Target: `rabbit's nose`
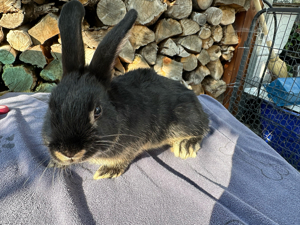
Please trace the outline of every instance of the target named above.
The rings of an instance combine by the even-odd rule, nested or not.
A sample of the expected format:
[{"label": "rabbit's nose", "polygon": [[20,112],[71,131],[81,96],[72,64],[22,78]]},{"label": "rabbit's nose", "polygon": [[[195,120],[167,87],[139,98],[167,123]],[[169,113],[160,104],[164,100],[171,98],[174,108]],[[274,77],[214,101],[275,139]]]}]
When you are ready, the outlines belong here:
[{"label": "rabbit's nose", "polygon": [[75,153],[71,152],[66,152],[62,153],[67,157],[70,158],[74,157]]}]

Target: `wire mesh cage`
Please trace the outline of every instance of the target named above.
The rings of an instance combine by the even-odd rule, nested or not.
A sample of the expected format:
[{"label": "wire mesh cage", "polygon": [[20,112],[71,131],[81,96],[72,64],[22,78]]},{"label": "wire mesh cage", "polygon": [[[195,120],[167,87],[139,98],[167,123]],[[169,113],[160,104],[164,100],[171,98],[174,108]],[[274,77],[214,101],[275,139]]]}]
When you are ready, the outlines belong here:
[{"label": "wire mesh cage", "polygon": [[262,138],[280,154],[292,165],[300,171],[300,15],[300,8],[269,8],[259,11],[255,16],[251,25],[247,40],[243,46],[244,50],[241,63],[238,72],[237,77],[231,80],[228,94],[230,97],[227,103],[229,105],[228,109],[234,116]]}]

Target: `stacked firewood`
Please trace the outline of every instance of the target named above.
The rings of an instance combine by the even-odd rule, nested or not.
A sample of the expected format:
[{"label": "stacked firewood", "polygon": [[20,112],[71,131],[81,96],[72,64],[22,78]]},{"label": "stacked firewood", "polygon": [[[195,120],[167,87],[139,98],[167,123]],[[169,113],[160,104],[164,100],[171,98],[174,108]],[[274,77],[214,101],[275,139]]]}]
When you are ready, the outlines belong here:
[{"label": "stacked firewood", "polygon": [[[103,38],[125,15],[128,10],[132,8],[136,9],[139,14],[136,24],[133,28],[129,37],[118,57],[113,72],[114,76],[119,76],[128,71],[138,68],[153,68],[158,74],[181,82],[189,88],[193,89],[196,94],[207,93],[216,98],[226,90],[226,84],[222,79],[224,63],[230,61],[234,53],[235,47],[238,42],[238,37],[233,26],[236,12],[247,10],[250,0],[129,0],[80,0],[86,9],[86,15],[83,21],[83,28],[82,33],[85,46],[86,59],[87,65],[90,61],[96,48]],[[50,91],[60,80],[62,75],[61,56],[61,46],[59,32],[57,25],[60,11],[63,5],[67,0],[62,1],[42,0],[6,0],[0,3],[0,72],[2,70],[2,80],[10,91]]]}]

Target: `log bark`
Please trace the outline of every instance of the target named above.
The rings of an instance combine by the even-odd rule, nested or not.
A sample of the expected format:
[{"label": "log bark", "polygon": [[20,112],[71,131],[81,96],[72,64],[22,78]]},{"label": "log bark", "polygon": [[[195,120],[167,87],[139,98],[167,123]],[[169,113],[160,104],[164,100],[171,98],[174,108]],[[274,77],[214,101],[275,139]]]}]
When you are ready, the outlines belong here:
[{"label": "log bark", "polygon": [[235,20],[235,9],[227,6],[220,6],[222,7],[218,7],[222,10],[222,19],[220,23],[222,25],[226,25],[233,24]]},{"label": "log bark", "polygon": [[40,46],[38,45],[39,46],[34,46],[26,50],[22,53],[20,54],[19,59],[24,62],[33,65],[35,65],[40,68],[43,68],[47,63],[46,59],[44,55]]},{"label": "log bark", "polygon": [[191,35],[189,36],[177,39],[176,42],[185,48],[185,50],[191,53],[200,53],[200,52],[202,48],[202,40],[196,35]]},{"label": "log bark", "polygon": [[158,47],[155,42],[153,42],[142,48],[142,49],[140,52],[140,53],[147,62],[150,65],[154,65],[156,60],[157,56]]},{"label": "log bark", "polygon": [[219,59],[221,55],[221,50],[220,46],[216,45],[212,45],[208,50],[207,48],[207,53],[208,53],[210,57],[210,61],[215,61]]},{"label": "log bark", "polygon": [[219,25],[222,19],[222,10],[218,9],[220,8],[212,7],[210,7],[203,13],[206,14],[206,18],[208,23],[215,26],[215,25]]},{"label": "log bark", "polygon": [[222,76],[224,71],[223,66],[220,60],[218,59],[219,60],[209,62],[207,65],[207,67],[210,71],[211,76],[216,80],[220,80],[220,79]]},{"label": "log bark", "polygon": [[214,41],[212,37],[207,38],[209,39],[203,39],[202,42],[202,48],[207,50],[208,49],[213,45]]},{"label": "log bark", "polygon": [[202,64],[201,65],[205,66],[206,64],[210,62],[210,57],[207,51],[208,50],[202,49],[201,51],[197,56],[198,61]]},{"label": "log bark", "polygon": [[132,46],[135,50],[141,48],[139,47],[144,46],[154,41],[155,41],[155,33],[147,27],[142,25],[135,25],[132,29],[131,34],[129,38],[129,40]]},{"label": "log bark", "polygon": [[196,10],[197,9],[205,10],[212,5],[213,1],[214,0],[193,0],[193,6]]},{"label": "log bark", "polygon": [[230,25],[223,27],[223,37],[221,41],[221,44],[226,45],[234,45],[238,44],[238,37],[236,33],[236,32],[231,24]]},{"label": "log bark", "polygon": [[192,10],[192,0],[176,0],[176,1],[169,4],[166,12],[165,13],[166,16],[169,17],[176,19],[182,19],[186,18],[191,14]]},{"label": "log bark", "polygon": [[211,37],[213,38],[214,42],[220,42],[223,36],[223,30],[221,26],[219,25],[215,25],[217,26],[212,26],[211,29]]},{"label": "log bark", "polygon": [[24,66],[23,65],[19,66],[5,65],[3,69],[3,71],[2,78],[5,84],[9,89],[10,91],[17,92],[27,92],[31,91],[35,87],[37,78],[30,67]]},{"label": "log bark", "polygon": [[4,45],[0,47],[0,62],[2,62],[4,64],[12,64],[16,59],[18,52],[9,45]]},{"label": "log bark", "polygon": [[198,25],[202,26],[206,24],[206,15],[203,13],[196,12],[192,12],[191,15],[191,19],[198,23]]},{"label": "log bark", "polygon": [[139,54],[135,54],[135,57],[132,63],[128,65],[128,67],[127,71],[131,71],[139,68],[150,68],[150,67],[147,63],[145,59]]},{"label": "log bark", "polygon": [[194,21],[189,19],[183,19],[179,21],[181,25],[182,29],[182,33],[181,36],[186,36],[191,35],[197,33],[200,29],[200,28],[197,22]]},{"label": "log bark", "polygon": [[138,14],[137,23],[139,24],[148,26],[154,24],[158,19],[161,15],[161,14],[167,10],[167,4],[163,3],[159,0],[150,0],[152,1],[146,0],[125,0],[126,7],[128,11],[133,8],[137,10]]},{"label": "log bark", "polygon": [[209,25],[207,24],[205,24],[205,25],[201,27],[199,32],[198,35],[201,39],[208,39],[211,35],[211,29]]},{"label": "log bark", "polygon": [[115,25],[123,19],[126,13],[126,8],[125,3],[121,0],[100,0],[97,6],[96,12],[98,17],[102,23],[106,25],[113,26]]},{"label": "log bark", "polygon": [[49,63],[41,72],[40,75],[44,80],[52,82],[59,82],[61,80],[63,72],[62,67],[61,61],[55,59]]},{"label": "log bark", "polygon": [[183,70],[187,71],[191,71],[195,69],[197,66],[197,57],[193,54],[189,54],[191,55],[187,57],[183,57],[180,59],[180,63],[181,62],[183,66]]},{"label": "log bark", "polygon": [[173,19],[163,19],[158,22],[158,23],[155,30],[155,37],[156,43],[159,43],[164,40],[170,37],[172,37],[178,35],[182,33],[182,28],[179,22]]},{"label": "log bark", "polygon": [[33,27],[29,30],[28,29],[28,33],[42,44],[47,40],[52,37],[58,34],[59,34],[58,23],[58,16],[52,13],[49,13],[44,17]]},{"label": "log bark", "polygon": [[203,80],[202,85],[205,91],[205,93],[215,98],[218,98],[221,94],[225,92],[226,88],[227,87],[225,82],[222,80],[214,80],[212,77],[208,76]]},{"label": "log bark", "polygon": [[4,33],[2,27],[0,27],[0,43],[3,41],[5,36],[4,37]]},{"label": "log bark", "polygon": [[28,27],[26,26],[22,26],[17,29],[13,30],[10,30],[7,35],[7,40],[10,45],[11,46],[16,50],[20,51],[24,51],[26,50],[33,44],[30,35],[26,32],[28,31]]},{"label": "log bark", "polygon": [[126,41],[120,53],[119,54],[120,60],[126,63],[132,63],[134,59],[135,55],[135,51],[131,44],[129,40],[127,41]]},{"label": "log bark", "polygon": [[175,43],[171,38],[168,39],[160,43],[159,48],[159,50],[160,54],[167,55],[167,56],[171,56],[171,57],[175,55],[178,55],[179,53],[179,49],[177,45]]}]

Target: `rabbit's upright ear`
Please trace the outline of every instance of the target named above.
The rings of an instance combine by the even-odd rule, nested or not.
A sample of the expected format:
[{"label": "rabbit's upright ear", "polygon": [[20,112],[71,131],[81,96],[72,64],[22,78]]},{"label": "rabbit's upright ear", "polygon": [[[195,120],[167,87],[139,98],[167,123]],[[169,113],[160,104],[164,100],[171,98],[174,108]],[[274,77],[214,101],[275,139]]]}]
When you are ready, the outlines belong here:
[{"label": "rabbit's upright ear", "polygon": [[64,5],[61,11],[58,23],[61,37],[62,47],[62,56],[63,74],[65,75],[70,72],[75,71],[82,71],[85,65],[84,45],[82,39],[82,31],[81,26],[82,20],[85,14],[84,8],[80,2],[75,0],[72,0]]},{"label": "rabbit's upright ear", "polygon": [[100,43],[97,48],[95,52],[92,60],[89,66],[89,70],[91,74],[95,75],[98,79],[105,87],[109,87],[112,75],[111,72],[113,68],[115,60],[121,50],[127,39],[127,34],[132,27],[135,22],[137,18],[137,10],[131,9],[121,21],[108,33]]}]

